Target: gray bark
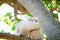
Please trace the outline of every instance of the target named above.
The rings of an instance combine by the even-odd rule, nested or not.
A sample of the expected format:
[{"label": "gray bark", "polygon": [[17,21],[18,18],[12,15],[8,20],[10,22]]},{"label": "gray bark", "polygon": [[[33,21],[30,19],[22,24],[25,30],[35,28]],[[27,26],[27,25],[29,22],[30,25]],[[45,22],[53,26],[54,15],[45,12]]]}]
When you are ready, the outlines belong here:
[{"label": "gray bark", "polygon": [[18,2],[22,4],[32,15],[38,17],[39,18],[39,22],[43,30],[46,34],[49,40],[60,40],[60,25],[58,21],[56,20],[55,19],[52,13],[48,10],[47,9],[43,3],[41,2],[43,1],[37,0],[18,0]]}]

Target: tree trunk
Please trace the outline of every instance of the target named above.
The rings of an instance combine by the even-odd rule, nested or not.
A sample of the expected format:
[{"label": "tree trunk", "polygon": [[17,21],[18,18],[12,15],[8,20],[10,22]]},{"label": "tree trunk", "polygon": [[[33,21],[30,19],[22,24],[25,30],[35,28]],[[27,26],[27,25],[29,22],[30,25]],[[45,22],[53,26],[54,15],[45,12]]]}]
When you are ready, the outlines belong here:
[{"label": "tree trunk", "polygon": [[49,40],[60,40],[60,25],[58,21],[56,20],[55,19],[52,13],[48,10],[46,6],[43,6],[45,5],[41,2],[43,1],[37,0],[18,0],[18,2],[22,4],[32,15],[38,17],[39,21],[40,24],[43,30],[46,34]]}]

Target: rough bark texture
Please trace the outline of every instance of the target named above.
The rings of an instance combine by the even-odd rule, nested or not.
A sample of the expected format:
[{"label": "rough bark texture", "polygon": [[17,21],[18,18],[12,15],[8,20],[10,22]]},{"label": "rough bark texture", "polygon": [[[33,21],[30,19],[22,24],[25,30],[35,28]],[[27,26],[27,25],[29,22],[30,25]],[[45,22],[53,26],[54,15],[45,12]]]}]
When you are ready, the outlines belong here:
[{"label": "rough bark texture", "polygon": [[43,1],[37,0],[18,0],[18,2],[20,2],[32,15],[38,17],[39,19],[40,25],[41,25],[43,30],[46,34],[47,35],[49,40],[60,40],[60,25],[58,21],[56,21],[52,13],[48,10],[47,9],[42,2]]}]

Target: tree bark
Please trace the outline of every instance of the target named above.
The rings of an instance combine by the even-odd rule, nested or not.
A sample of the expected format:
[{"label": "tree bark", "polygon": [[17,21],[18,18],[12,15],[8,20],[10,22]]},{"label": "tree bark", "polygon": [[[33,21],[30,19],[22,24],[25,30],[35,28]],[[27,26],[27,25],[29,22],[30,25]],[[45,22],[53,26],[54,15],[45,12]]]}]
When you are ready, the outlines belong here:
[{"label": "tree bark", "polygon": [[21,40],[19,37],[9,33],[1,33],[0,31],[0,38],[10,40]]},{"label": "tree bark", "polygon": [[18,0],[18,2],[24,6],[32,15],[38,17],[40,25],[41,26],[43,30],[46,34],[48,38],[48,40],[60,40],[60,23],[56,20],[55,19],[53,15],[47,8],[43,3],[41,0]]},{"label": "tree bark", "polygon": [[8,40],[29,40],[25,37],[17,36],[13,34],[7,33],[1,33],[0,31],[0,38]]}]

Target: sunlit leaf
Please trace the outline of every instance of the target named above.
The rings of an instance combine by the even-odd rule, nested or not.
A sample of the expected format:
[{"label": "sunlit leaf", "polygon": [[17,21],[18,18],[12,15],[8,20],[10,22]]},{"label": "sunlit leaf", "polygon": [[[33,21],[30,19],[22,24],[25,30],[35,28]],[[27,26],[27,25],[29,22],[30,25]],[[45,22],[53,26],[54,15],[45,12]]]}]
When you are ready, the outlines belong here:
[{"label": "sunlit leaf", "polygon": [[44,2],[47,7],[50,8],[54,8],[54,4],[53,6],[52,2],[46,1]]},{"label": "sunlit leaf", "polygon": [[58,20],[58,14],[54,14],[54,15]]},{"label": "sunlit leaf", "polygon": [[12,25],[12,21],[10,19],[8,22],[8,26],[11,26]]},{"label": "sunlit leaf", "polygon": [[4,21],[9,27],[12,23],[12,22],[9,18],[9,16],[7,16],[4,20]]},{"label": "sunlit leaf", "polygon": [[28,16],[33,17],[31,14],[27,14]]},{"label": "sunlit leaf", "polygon": [[6,19],[8,18],[4,19],[4,21],[7,25],[8,23],[8,19]]},{"label": "sunlit leaf", "polygon": [[48,40],[47,36],[43,33],[43,40]]},{"label": "sunlit leaf", "polygon": [[12,31],[14,31],[16,27],[16,25],[15,23],[12,27]]},{"label": "sunlit leaf", "polygon": [[7,13],[8,16],[11,16],[11,13]]},{"label": "sunlit leaf", "polygon": [[60,12],[60,5],[57,5],[58,12]]}]

